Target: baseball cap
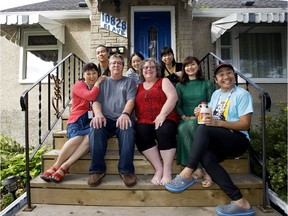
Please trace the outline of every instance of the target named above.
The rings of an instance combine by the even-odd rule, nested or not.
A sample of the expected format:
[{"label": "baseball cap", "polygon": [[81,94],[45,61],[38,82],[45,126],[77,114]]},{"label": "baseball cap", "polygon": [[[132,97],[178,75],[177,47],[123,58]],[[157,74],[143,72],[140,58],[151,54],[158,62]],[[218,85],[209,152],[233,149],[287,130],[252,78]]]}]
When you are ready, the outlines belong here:
[{"label": "baseball cap", "polygon": [[214,76],[217,74],[218,70],[224,67],[227,67],[233,70],[234,73],[234,69],[232,65],[228,63],[222,63],[220,64],[216,67],[216,68],[214,72]]}]

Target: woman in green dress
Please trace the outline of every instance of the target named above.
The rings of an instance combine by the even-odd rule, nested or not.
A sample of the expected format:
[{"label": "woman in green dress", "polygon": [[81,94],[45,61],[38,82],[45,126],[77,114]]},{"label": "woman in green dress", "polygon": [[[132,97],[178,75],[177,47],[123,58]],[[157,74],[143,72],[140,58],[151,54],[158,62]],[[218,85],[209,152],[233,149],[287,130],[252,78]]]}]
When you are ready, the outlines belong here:
[{"label": "woman in green dress", "polygon": [[[180,117],[180,123],[178,127],[177,144],[177,164],[179,165],[186,166],[190,153],[191,145],[193,141],[198,124],[197,117],[195,116],[194,109],[202,102],[209,102],[212,94],[214,90],[214,85],[212,80],[206,80],[201,69],[200,62],[198,58],[192,56],[188,56],[183,60],[182,75],[180,81],[176,86],[176,90],[178,95],[178,101],[176,106],[178,113]],[[210,187],[212,184],[212,180],[202,167],[200,163],[198,168],[193,174],[195,179],[203,179],[202,184],[203,187]]]}]

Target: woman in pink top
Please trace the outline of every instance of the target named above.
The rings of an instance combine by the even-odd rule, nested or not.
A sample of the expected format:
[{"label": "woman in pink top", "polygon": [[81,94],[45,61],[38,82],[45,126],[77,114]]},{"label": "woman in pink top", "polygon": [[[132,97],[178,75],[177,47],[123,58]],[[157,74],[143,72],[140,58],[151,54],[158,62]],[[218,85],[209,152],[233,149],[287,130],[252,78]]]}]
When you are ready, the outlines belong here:
[{"label": "woman in pink top", "polygon": [[101,76],[97,67],[94,63],[88,63],[83,66],[83,80],[77,81],[73,87],[72,94],[72,107],[69,118],[67,124],[67,128],[68,140],[63,146],[56,161],[53,166],[39,176],[44,180],[47,181],[59,182],[63,180],[64,176],[68,171],[69,167],[87,152],[89,148],[89,140],[88,136],[90,129],[90,121],[93,117],[92,110],[92,103],[97,97],[100,91],[99,86],[106,76]]}]

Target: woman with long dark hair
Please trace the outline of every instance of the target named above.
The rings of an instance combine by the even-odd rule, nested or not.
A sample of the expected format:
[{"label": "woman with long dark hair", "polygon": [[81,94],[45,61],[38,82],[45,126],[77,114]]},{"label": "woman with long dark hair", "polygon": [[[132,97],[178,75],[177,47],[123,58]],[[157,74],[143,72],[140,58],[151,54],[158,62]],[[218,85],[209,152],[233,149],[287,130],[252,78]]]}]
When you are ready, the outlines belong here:
[{"label": "woman with long dark hair", "polygon": [[[214,86],[213,81],[205,79],[205,78],[201,69],[200,62],[198,58],[193,56],[189,56],[184,59],[183,64],[182,75],[180,81],[176,86],[177,96],[178,94],[178,99],[176,108],[180,117],[180,124],[178,125],[177,148],[177,163],[186,167],[191,149],[191,145],[193,142],[198,124],[197,118],[194,113],[194,109],[202,102],[208,103],[214,90]],[[194,179],[202,179],[203,177],[202,184],[203,187],[209,187],[212,185],[212,181],[209,175],[205,171],[200,162],[197,169],[193,174]]]},{"label": "woman with long dark hair", "polygon": [[174,53],[171,47],[166,47],[168,46],[161,48],[161,67],[162,65],[161,71],[162,77],[166,77],[167,78],[171,81],[174,86],[179,82],[181,74],[182,67],[182,63],[180,63],[176,62],[174,55]]}]

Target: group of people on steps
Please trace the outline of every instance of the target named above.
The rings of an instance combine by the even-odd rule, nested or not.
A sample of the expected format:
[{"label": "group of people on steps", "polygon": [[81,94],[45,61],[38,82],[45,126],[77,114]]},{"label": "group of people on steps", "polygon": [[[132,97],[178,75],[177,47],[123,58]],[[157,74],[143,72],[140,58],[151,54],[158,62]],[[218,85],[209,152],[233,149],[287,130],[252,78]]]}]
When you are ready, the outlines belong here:
[{"label": "group of people on steps", "polygon": [[[233,66],[228,63],[219,64],[214,71],[214,80],[206,80],[202,71],[199,59],[193,56],[186,57],[182,63],[176,62],[173,51],[170,47],[163,47],[161,51],[161,64],[152,58],[144,58],[142,54],[137,52],[132,54],[129,60],[128,69],[124,76],[124,58],[119,54],[114,54],[109,57],[109,50],[103,45],[99,45],[96,49],[98,64],[88,63],[83,66],[83,79],[75,83],[72,92],[72,107],[67,125],[68,140],[63,146],[56,161],[51,168],[42,173],[40,177],[46,181],[61,182],[72,164],[90,151],[91,161],[89,172],[88,185],[96,187],[101,183],[106,174],[105,156],[107,148],[107,140],[115,135],[118,139],[119,151],[118,173],[127,187],[132,187],[138,184],[133,163],[135,147],[144,155],[154,168],[155,172],[151,180],[151,184],[164,186],[169,192],[181,192],[194,184],[196,180],[201,179],[201,185],[206,188],[211,186],[215,182],[231,200],[230,204],[217,206],[216,211],[217,215],[253,215],[255,211],[244,197],[227,172],[219,163],[229,157],[237,157],[245,153],[250,144],[249,130],[253,111],[251,95],[244,89],[236,86],[236,77]],[[197,117],[200,112],[200,102],[206,102],[212,110],[211,114],[203,119],[204,124],[199,125]],[[173,178],[172,167],[176,155],[178,165],[184,166],[182,171]],[[214,92],[214,82],[220,88]]]}]

